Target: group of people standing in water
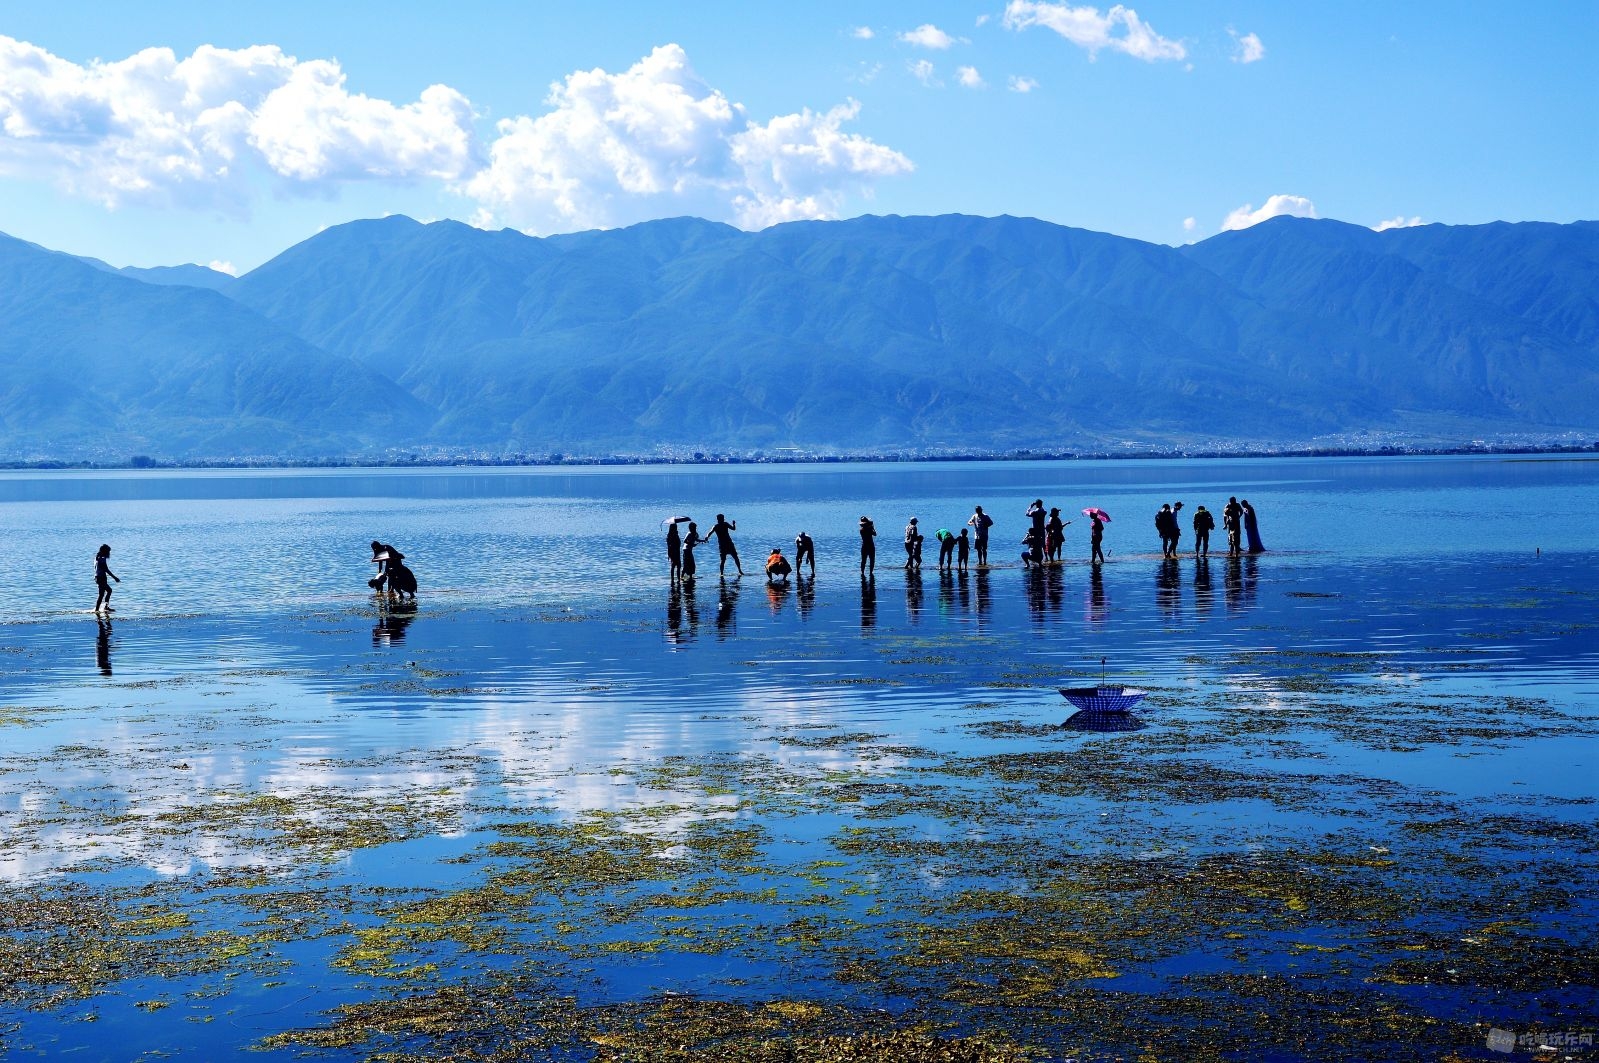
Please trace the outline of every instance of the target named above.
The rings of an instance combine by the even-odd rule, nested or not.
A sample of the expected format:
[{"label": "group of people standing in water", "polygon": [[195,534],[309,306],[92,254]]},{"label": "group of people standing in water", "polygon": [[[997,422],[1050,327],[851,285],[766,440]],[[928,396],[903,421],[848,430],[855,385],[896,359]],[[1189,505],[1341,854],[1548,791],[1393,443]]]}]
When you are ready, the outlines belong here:
[{"label": "group of people standing in water", "polygon": [[[694,548],[714,540],[718,546],[719,574],[724,576],[730,559],[738,576],[745,574],[731,536],[737,525],[719,513],[708,537],[699,535],[698,524],[684,516],[667,521],[666,548],[673,582],[694,580],[697,572]],[[945,526],[934,532],[938,547],[937,567],[940,572],[966,572],[974,554],[977,567],[988,567],[992,519],[979,504],[957,535]],[[1066,527],[1073,521],[1063,519],[1059,507],[1045,508],[1042,499],[1035,499],[1025,512],[1030,524],[1020,543],[1022,567],[1030,569],[1062,562]],[[1254,508],[1233,496],[1223,509],[1223,524],[1230,554],[1249,553],[1264,552]],[[803,529],[796,535],[792,563],[779,546],[772,549],[765,562],[767,581],[785,580],[791,575],[815,575],[815,542]],[[1180,517],[1184,502],[1163,504],[1155,519],[1165,559],[1177,557],[1182,533]],[[877,529],[870,515],[862,515],[858,521],[860,574],[865,577],[875,574]],[[921,571],[925,538],[918,517],[911,516],[903,532],[904,570]],[[1091,506],[1081,512],[1090,518],[1090,563],[1097,565],[1105,561],[1102,547],[1105,525],[1112,518],[1103,510]],[[1213,515],[1201,504],[1192,516],[1196,556],[1208,556],[1210,532],[1217,526]],[[679,524],[687,524],[686,534],[679,531]]]}]

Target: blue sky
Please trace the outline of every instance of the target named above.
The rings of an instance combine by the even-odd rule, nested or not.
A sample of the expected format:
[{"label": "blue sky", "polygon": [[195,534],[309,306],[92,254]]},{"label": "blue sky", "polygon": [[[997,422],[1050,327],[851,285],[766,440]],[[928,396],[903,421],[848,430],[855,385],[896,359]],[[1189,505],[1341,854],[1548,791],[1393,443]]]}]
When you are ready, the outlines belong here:
[{"label": "blue sky", "polygon": [[877,4],[373,3],[67,3],[0,3],[0,231],[116,264],[223,263],[244,271],[332,223],[396,212],[548,234],[692,213],[754,228],[791,218],[934,213],[1017,214],[1159,242],[1180,243],[1283,212],[1369,224],[1599,218],[1599,81],[1586,72],[1599,48],[1599,4],[1584,0],[1544,3],[1139,3],[1132,8],[1029,0]]}]

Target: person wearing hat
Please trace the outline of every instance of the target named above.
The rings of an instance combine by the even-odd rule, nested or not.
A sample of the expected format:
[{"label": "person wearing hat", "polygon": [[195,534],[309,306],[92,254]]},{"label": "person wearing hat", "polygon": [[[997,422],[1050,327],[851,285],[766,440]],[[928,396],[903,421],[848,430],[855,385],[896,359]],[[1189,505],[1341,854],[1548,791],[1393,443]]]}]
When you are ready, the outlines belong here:
[{"label": "person wearing hat", "polygon": [[859,522],[859,531],[861,539],[860,554],[860,564],[862,576],[875,573],[875,544],[874,540],[877,535],[873,521],[866,515],[861,515]]},{"label": "person wearing hat", "polygon": [[904,546],[907,558],[904,568],[908,570],[916,567],[916,556],[919,543],[921,537],[919,531],[917,518],[913,516],[909,520],[904,533]]},{"label": "person wearing hat", "polygon": [[814,540],[803,530],[797,534],[795,541],[796,553],[794,563],[795,574],[809,561],[811,578],[815,577]]}]

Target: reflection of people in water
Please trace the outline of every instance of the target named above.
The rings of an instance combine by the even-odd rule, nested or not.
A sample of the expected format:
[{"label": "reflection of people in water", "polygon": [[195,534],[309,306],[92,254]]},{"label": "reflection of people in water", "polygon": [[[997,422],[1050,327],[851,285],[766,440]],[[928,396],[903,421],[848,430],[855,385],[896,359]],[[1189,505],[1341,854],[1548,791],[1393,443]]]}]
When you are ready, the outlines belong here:
[{"label": "reflection of people in water", "polygon": [[861,626],[863,630],[875,626],[877,603],[877,597],[874,576],[868,575],[861,580]]},{"label": "reflection of people in water", "polygon": [[416,610],[412,607],[398,607],[381,611],[378,620],[373,629],[372,636],[373,646],[378,647],[396,645],[403,643],[407,629],[416,616]]},{"label": "reflection of people in water", "polygon": [[1166,557],[1162,561],[1156,573],[1157,601],[1162,611],[1166,613],[1169,620],[1176,618],[1180,604],[1180,570],[1175,557]]},{"label": "reflection of people in water", "polygon": [[1104,585],[1103,569],[1096,565],[1091,568],[1088,594],[1085,613],[1086,620],[1091,624],[1098,625],[1104,622],[1108,614],[1108,603]]},{"label": "reflection of people in water", "polygon": [[719,638],[725,638],[735,633],[736,629],[735,609],[739,591],[737,580],[730,582],[724,578],[719,581],[719,596],[716,622]]},{"label": "reflection of people in water", "polygon": [[921,574],[919,570],[913,569],[906,573],[906,598],[908,619],[912,623],[919,623],[923,600],[923,587]]},{"label": "reflection of people in water", "polygon": [[1194,576],[1194,588],[1193,595],[1196,613],[1202,617],[1208,616],[1211,612],[1214,598],[1210,573],[1208,565],[1208,554],[1202,554],[1197,557]]},{"label": "reflection of people in water", "polygon": [[809,579],[803,578],[796,574],[795,583],[796,596],[799,616],[802,621],[808,620],[815,603],[815,578],[813,574]]},{"label": "reflection of people in water", "polygon": [[113,676],[110,653],[110,643],[112,632],[112,626],[109,617],[97,617],[97,642],[96,651],[97,665],[101,676],[109,677]]},{"label": "reflection of people in water", "polygon": [[773,616],[779,615],[783,604],[791,590],[791,584],[787,581],[775,582],[768,580],[766,587],[769,606]]}]

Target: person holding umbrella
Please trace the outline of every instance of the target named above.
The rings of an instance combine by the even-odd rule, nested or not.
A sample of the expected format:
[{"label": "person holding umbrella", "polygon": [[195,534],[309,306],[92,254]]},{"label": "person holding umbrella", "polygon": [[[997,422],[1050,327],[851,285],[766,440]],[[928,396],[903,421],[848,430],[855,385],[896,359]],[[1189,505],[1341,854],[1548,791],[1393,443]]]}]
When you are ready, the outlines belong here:
[{"label": "person holding umbrella", "polygon": [[1105,559],[1102,551],[1103,529],[1105,523],[1112,519],[1106,511],[1097,507],[1089,507],[1082,510],[1083,514],[1090,517],[1092,521],[1090,536],[1091,546],[1091,563],[1096,564],[1103,563]]}]

